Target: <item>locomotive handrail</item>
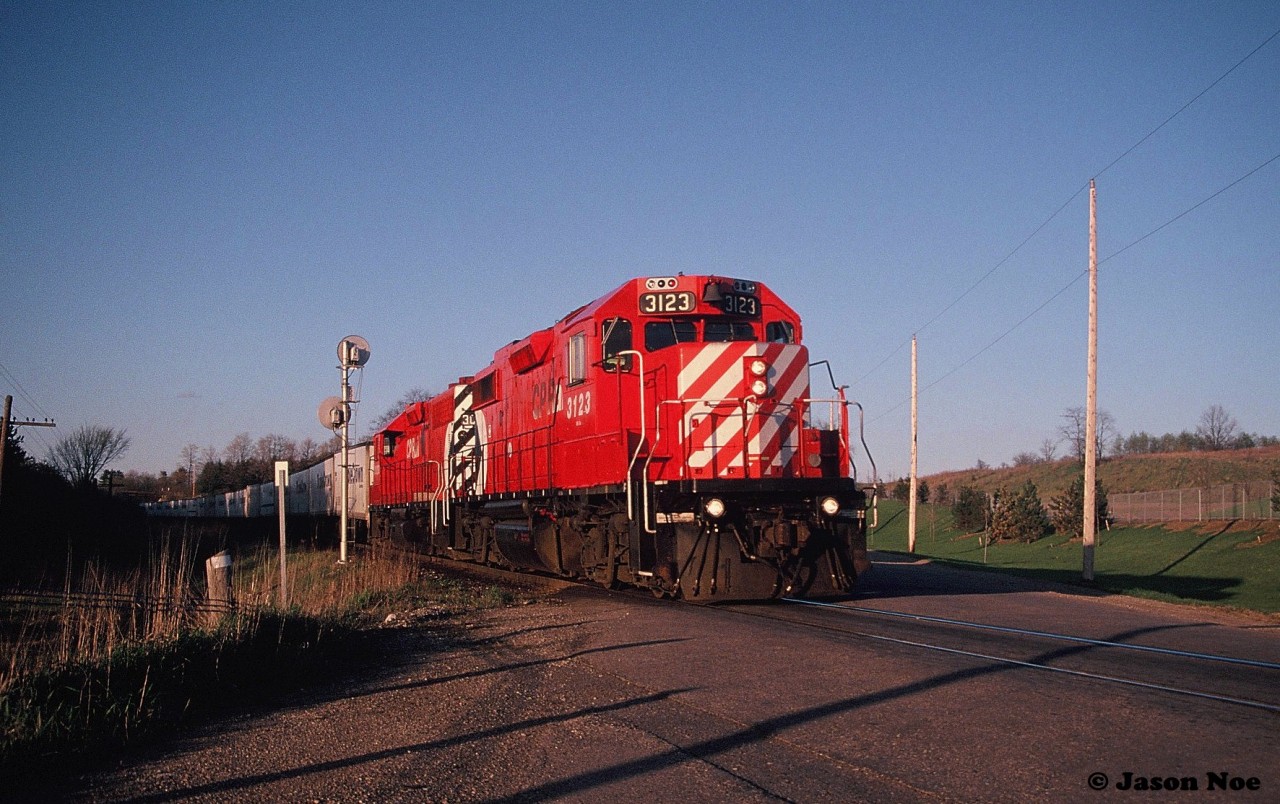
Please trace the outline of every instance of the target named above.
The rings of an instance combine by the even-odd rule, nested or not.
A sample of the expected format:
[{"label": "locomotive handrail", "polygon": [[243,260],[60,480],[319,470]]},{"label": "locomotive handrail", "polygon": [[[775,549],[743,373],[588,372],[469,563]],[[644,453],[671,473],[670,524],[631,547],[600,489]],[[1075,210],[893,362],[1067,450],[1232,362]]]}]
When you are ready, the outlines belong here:
[{"label": "locomotive handrail", "polygon": [[[445,487],[443,480],[443,468],[439,461],[430,459],[425,462],[428,467],[434,464],[436,468],[436,489],[428,498],[431,521],[431,528],[433,536],[438,529],[438,525],[448,523],[447,508],[444,502],[443,494]],[[438,519],[436,512],[436,505],[439,501],[441,513]]]},{"label": "locomotive handrail", "polygon": [[[636,350],[621,350],[614,355],[637,355],[639,364],[639,394],[640,432],[636,447],[628,463],[626,489],[628,519],[634,519],[633,482],[634,468],[637,462],[647,434],[644,384],[645,382],[644,355]],[[642,501],[644,510],[643,526],[646,533],[656,534],[658,530],[650,528],[648,482],[648,467],[652,457],[652,449],[643,469],[641,480]],[[658,416],[655,408],[655,432],[658,427]]]},{"label": "locomotive handrail", "polygon": [[[878,470],[865,440],[865,412],[861,404],[855,401],[850,401],[845,398],[844,391],[850,386],[837,386],[829,360],[822,360],[809,364],[810,368],[821,365],[826,367],[831,384],[839,395],[839,401],[847,407],[850,404],[857,406],[860,412],[860,425],[859,430],[860,438],[864,451],[867,455],[872,468],[872,482],[873,488],[878,488]],[[853,462],[852,454],[846,443],[846,449],[849,454],[851,467],[856,481],[856,466]]]},{"label": "locomotive handrail", "polygon": [[[865,440],[865,411],[860,403],[842,397],[835,399],[808,398],[803,400],[806,404],[818,403],[843,405],[846,409],[850,406],[856,406],[859,410],[859,429],[860,441],[872,467],[872,484],[878,486],[878,470]],[[856,465],[853,461],[853,454],[845,435],[848,425],[842,425],[839,429],[841,436],[841,443],[849,457],[849,461],[855,482],[857,475]],[[839,393],[843,394],[843,389],[837,389]]]},{"label": "locomotive handrail", "polygon": [[[842,397],[833,399],[829,398],[809,398],[802,400],[810,406],[814,403],[825,404],[829,406],[839,405],[843,407],[841,414],[842,418],[840,422],[831,421],[832,429],[838,433],[840,444],[848,458],[852,478],[856,481],[857,475],[857,470],[847,436],[847,421],[845,421],[845,412],[851,403]],[[834,418],[834,406],[831,410]],[[843,389],[837,389],[841,394]]]}]

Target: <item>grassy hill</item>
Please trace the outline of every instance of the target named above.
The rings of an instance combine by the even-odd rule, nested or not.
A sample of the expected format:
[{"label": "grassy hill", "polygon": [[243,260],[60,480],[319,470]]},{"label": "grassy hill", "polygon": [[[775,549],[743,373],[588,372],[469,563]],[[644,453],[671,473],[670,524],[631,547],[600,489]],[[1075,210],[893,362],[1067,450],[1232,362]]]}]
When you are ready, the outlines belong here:
[{"label": "grassy hill", "polygon": [[[1098,463],[1098,478],[1109,493],[1203,487],[1220,484],[1271,480],[1274,473],[1280,473],[1280,445],[1242,450],[1207,452],[1189,452],[1126,456],[1104,460]],[[1030,479],[1045,500],[1064,491],[1081,470],[1079,464],[1073,458],[1024,466],[952,471],[924,477],[934,490],[944,483],[953,490],[966,485],[989,493],[1000,488],[1015,488]]]},{"label": "grassy hill", "polygon": [[[1180,523],[1114,528],[1099,532],[1095,558],[1095,581],[1088,583],[1081,581],[1082,547],[1080,541],[1057,533],[1031,543],[987,543],[981,534],[966,534],[954,528],[949,507],[926,505],[919,510],[915,555],[961,568],[1014,574],[1039,580],[1185,604],[1224,606],[1280,615],[1280,521]],[[885,499],[879,503],[878,526],[868,534],[868,546],[875,551],[907,553],[907,516],[903,503]]]}]

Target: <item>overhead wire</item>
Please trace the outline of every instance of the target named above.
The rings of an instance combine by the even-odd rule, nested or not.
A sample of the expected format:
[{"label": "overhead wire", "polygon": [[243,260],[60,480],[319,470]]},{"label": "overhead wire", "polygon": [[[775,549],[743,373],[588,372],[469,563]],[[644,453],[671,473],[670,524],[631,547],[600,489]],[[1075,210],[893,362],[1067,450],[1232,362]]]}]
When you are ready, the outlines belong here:
[{"label": "overhead wire", "polygon": [[24,387],[4,364],[0,362],[0,372],[4,375],[5,379],[13,385],[19,396],[42,416],[45,418],[52,418],[31,396]]},{"label": "overhead wire", "polygon": [[[1190,207],[1169,219],[1112,253],[1098,261],[1099,266],[1134,247],[1228,191],[1255,174],[1280,159],[1280,152],[1271,157]],[[982,348],[923,387],[920,392],[929,390],[957,372],[997,344],[1066,292],[1089,273],[1087,268],[1073,277],[1068,283]],[[909,401],[909,397],[896,403],[868,421],[873,422],[902,406]]]},{"label": "overhead wire", "polygon": [[[4,364],[0,362],[0,372],[9,383],[11,383],[20,398],[46,420],[54,418],[39,405],[18,379]],[[43,428],[29,428],[20,434],[24,436],[30,435],[48,452],[51,446],[39,430]]]},{"label": "overhead wire", "polygon": [[[1063,202],[1039,225],[1013,249],[923,325],[913,330],[913,337],[928,328],[954,307],[1000,268],[1008,262],[1067,208],[1090,185],[1087,180]],[[1179,108],[1095,174],[1091,180],[1102,176],[1189,108],[1246,62],[1280,35],[1279,28]],[[979,351],[925,386],[925,391],[953,374],[1001,341],[1087,274],[1087,270],[1079,275],[1017,323]],[[1265,167],[1280,156],[1277,155],[1153,230],[1105,259],[1110,259],[1150,237]],[[912,339],[906,339],[854,382],[855,386],[873,374],[910,343]],[[903,404],[899,402],[870,420],[874,421]]]}]

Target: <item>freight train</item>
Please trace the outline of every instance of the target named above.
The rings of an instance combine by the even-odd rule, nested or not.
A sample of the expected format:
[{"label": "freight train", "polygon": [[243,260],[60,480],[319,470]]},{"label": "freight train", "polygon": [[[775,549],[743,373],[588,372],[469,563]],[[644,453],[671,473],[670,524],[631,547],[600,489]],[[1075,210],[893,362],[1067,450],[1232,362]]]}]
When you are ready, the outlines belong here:
[{"label": "freight train", "polygon": [[[275,482],[267,482],[224,493],[209,494],[193,498],[148,503],[146,507],[148,514],[161,517],[197,518],[235,518],[276,517],[278,497]],[[331,518],[340,515],[340,455],[335,454],[305,469],[290,473],[285,490],[285,513],[292,517]],[[354,520],[362,523],[368,520],[367,483],[370,450],[368,443],[349,447],[348,464],[348,514]]]},{"label": "freight train", "polygon": [[[825,362],[811,364],[799,315],[763,283],[711,274],[635,278],[545,328],[499,349],[488,366],[428,400],[409,405],[347,463],[358,484],[350,515],[367,522],[369,536],[433,555],[650,590],[660,596],[707,602],[849,592],[869,563],[866,553],[867,516],[875,497],[874,464],[859,431],[859,442],[873,471],[870,484],[857,481],[848,401]],[[337,460],[331,459],[311,477],[289,483],[290,514],[304,511],[303,494],[314,513],[333,512]],[[268,483],[203,515],[272,515],[262,503],[275,489]],[[811,391],[810,368],[825,364],[832,391],[819,398]]]}]

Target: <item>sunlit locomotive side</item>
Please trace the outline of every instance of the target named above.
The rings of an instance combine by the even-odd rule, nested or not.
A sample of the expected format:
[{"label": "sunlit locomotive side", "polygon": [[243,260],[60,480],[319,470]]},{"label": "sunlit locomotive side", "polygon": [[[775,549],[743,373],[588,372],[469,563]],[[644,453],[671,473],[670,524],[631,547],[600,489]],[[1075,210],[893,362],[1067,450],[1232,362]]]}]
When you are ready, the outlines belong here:
[{"label": "sunlit locomotive side", "polygon": [[636,278],[542,330],[498,350],[489,366],[430,400],[411,405],[374,438],[369,498],[370,534],[455,558],[643,587],[698,602],[847,591],[866,567],[866,495],[853,477],[848,404],[839,388],[819,400],[812,395],[800,316],[763,284],[720,276]]}]

